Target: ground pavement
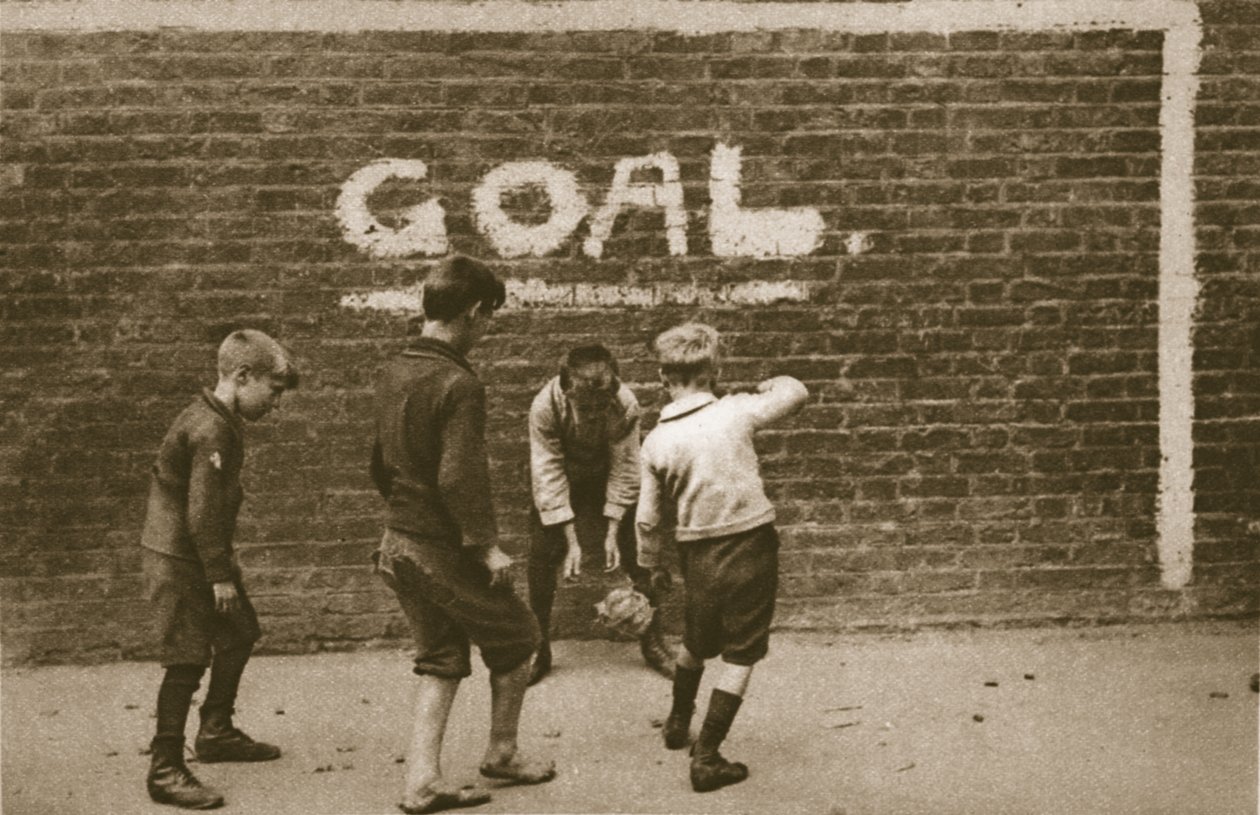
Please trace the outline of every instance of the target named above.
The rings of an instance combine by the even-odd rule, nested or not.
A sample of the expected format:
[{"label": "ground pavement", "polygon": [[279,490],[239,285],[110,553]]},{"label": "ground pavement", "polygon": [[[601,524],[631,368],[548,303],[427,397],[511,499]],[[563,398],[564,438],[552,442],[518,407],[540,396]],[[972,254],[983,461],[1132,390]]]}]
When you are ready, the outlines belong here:
[{"label": "ground pavement", "polygon": [[[556,671],[528,694],[521,736],[527,749],[555,757],[560,776],[548,785],[499,789],[492,804],[465,812],[568,813],[813,813],[817,815],[964,814],[1250,815],[1257,811],[1257,695],[1247,686],[1258,662],[1257,629],[1250,624],[1212,624],[831,636],[777,633],[723,752],[752,766],[748,782],[703,796],[689,791],[686,756],[661,747],[659,725],[669,706],[669,684],[642,667],[634,643],[562,642],[556,645]],[[249,733],[284,747],[281,760],[261,765],[191,765],[229,799],[224,812],[293,815],[394,813],[403,769],[398,761],[408,735],[412,683],[404,653],[377,652],[255,658],[246,672],[238,721]],[[143,784],[158,668],[152,664],[127,664],[6,670],[0,677],[0,777],[4,815],[95,815],[176,812],[148,802]],[[444,765],[451,779],[471,783],[488,725],[486,672],[480,665],[457,697]],[[710,671],[701,692],[705,700],[715,671]]]}]

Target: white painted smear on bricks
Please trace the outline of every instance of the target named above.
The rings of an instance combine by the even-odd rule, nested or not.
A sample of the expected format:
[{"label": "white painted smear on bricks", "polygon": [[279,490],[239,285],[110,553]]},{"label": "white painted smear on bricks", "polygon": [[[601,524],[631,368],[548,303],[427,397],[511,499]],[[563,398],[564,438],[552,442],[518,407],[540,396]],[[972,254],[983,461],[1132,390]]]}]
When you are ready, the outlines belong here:
[{"label": "white painted smear on bricks", "polygon": [[1157,524],[1162,583],[1169,588],[1182,588],[1191,580],[1193,557],[1193,311],[1196,298],[1192,168],[1201,23],[1197,6],[1192,0],[920,0],[900,3],[754,3],[699,0],[577,0],[573,2],[537,3],[509,0],[469,3],[420,0],[359,0],[350,15],[343,0],[239,0],[211,3],[198,0],[62,0],[4,4],[5,31],[40,30],[154,30],[165,27],[225,31],[355,31],[370,30],[499,31],[601,31],[635,29],[669,30],[685,33],[798,29],[868,33],[1132,29],[1164,31],[1164,69],[1160,115],[1161,147],[1159,290],[1160,473]]},{"label": "white painted smear on bricks", "polygon": [[1197,22],[1167,29],[1163,47],[1164,78],[1160,114],[1161,150],[1160,196],[1161,206],[1159,305],[1159,428],[1161,459],[1157,513],[1158,543],[1162,584],[1170,589],[1188,585],[1192,576],[1195,516],[1193,485],[1193,421],[1195,410],[1193,387],[1193,319],[1199,288],[1194,272],[1195,263],[1193,163],[1194,159],[1194,110],[1198,87],[1201,29]]},{"label": "white painted smear on bricks", "polygon": [[420,160],[388,159],[371,163],[355,172],[343,185],[335,205],[335,213],[341,226],[344,239],[375,257],[382,258],[404,257],[418,254],[441,255],[448,251],[444,209],[435,198],[408,209],[401,216],[405,226],[394,229],[379,222],[371,213],[367,199],[375,189],[391,178],[422,180],[427,176],[427,166]]},{"label": "white painted smear on bricks", "polygon": [[[507,296],[504,308],[508,310],[550,308],[592,309],[612,307],[651,307],[665,305],[719,306],[769,305],[785,302],[797,303],[809,301],[811,285],[797,281],[752,281],[715,286],[695,283],[663,283],[648,285],[591,284],[577,283],[554,284],[535,278],[505,281]],[[377,311],[402,315],[421,315],[421,284],[409,287],[347,294],[340,299],[340,306],[357,311]]]},{"label": "white painted smear on bricks", "polygon": [[712,251],[719,257],[741,256],[761,258],[806,255],[814,251],[820,243],[824,225],[821,214],[813,208],[746,210],[740,207],[741,149],[718,143],[712,152],[709,184],[711,204],[709,223]]},{"label": "white painted smear on bricks", "polygon": [[491,0],[487,2],[430,2],[426,0],[354,0],[352,13],[344,0],[56,0],[52,2],[35,1],[4,3],[5,30],[152,30],[171,27],[213,31],[322,31],[407,30],[508,32],[569,30],[596,31],[651,29],[695,33],[787,29],[814,29],[862,33],[989,30],[1106,29],[1166,30],[1198,24],[1197,7],[1189,0],[916,0],[899,3],[850,3],[732,2],[725,0],[577,0],[531,3],[526,0]]},{"label": "white painted smear on bricks", "polygon": [[[509,258],[525,256],[541,257],[558,248],[576,228],[588,211],[588,204],[581,192],[575,174],[545,161],[523,161],[503,164],[487,173],[472,195],[474,215],[478,228],[500,255]],[[527,225],[514,221],[502,208],[503,193],[532,185],[542,186],[550,201],[551,213],[547,221],[537,225]]]},{"label": "white painted smear on bricks", "polygon": [[[587,257],[598,258],[602,256],[604,242],[610,238],[617,215],[626,207],[663,209],[669,253],[674,256],[687,255],[687,216],[684,204],[679,164],[674,156],[666,152],[660,152],[647,156],[620,159],[615,166],[614,175],[605,203],[592,219],[589,235],[584,242],[583,249]],[[661,181],[634,180],[634,174],[659,170]]]}]

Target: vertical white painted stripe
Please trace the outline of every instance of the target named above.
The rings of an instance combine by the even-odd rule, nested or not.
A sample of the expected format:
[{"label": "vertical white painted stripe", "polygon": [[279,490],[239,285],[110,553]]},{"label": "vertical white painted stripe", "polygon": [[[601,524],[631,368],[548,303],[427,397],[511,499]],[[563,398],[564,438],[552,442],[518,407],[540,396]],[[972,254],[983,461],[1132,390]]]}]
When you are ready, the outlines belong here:
[{"label": "vertical white painted stripe", "polygon": [[1161,462],[1159,474],[1158,541],[1162,584],[1168,588],[1182,588],[1192,577],[1195,516],[1193,485],[1193,318],[1198,292],[1195,270],[1194,200],[1193,175],[1195,131],[1194,119],[1201,30],[1197,20],[1166,30],[1163,51],[1164,74],[1160,115],[1161,147],[1160,202],[1161,206],[1159,308],[1159,419]]}]

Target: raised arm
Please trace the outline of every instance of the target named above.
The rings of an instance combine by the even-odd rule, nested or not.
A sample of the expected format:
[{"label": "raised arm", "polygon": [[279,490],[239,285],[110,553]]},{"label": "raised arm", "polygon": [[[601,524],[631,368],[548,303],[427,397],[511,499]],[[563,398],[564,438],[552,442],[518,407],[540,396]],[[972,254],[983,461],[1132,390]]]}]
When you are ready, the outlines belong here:
[{"label": "raised arm", "polygon": [[779,376],[761,382],[757,387],[757,392],[738,397],[747,400],[748,410],[756,427],[771,424],[795,413],[805,404],[809,396],[808,391],[800,381],[790,376]]}]

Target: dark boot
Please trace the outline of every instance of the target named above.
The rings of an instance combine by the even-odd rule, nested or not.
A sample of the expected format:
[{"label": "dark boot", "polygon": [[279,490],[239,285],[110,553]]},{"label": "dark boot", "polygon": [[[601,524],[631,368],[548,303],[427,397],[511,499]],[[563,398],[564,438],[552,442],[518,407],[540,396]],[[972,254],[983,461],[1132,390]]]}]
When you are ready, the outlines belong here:
[{"label": "dark boot", "polygon": [[534,659],[530,674],[528,680],[528,685],[533,686],[549,674],[552,666],[552,657],[549,640],[544,639],[540,645]]},{"label": "dark boot", "polygon": [[640,638],[639,642],[642,655],[647,665],[667,679],[672,679],[674,675],[674,658],[665,644],[662,636],[659,611],[654,610],[653,616],[648,628]]},{"label": "dark boot", "polygon": [[671,710],[663,726],[663,735],[667,749],[676,750],[687,747],[691,740],[690,724],[694,711],[696,699],[704,668],[688,668],[677,664],[673,680],[673,698]]},{"label": "dark boot", "polygon": [[709,708],[699,736],[692,750],[690,777],[693,789],[697,792],[708,792],[745,780],[749,773],[745,764],[727,761],[718,750],[726,736],[742,701],[741,697],[715,688],[712,692]]},{"label": "dark boot", "polygon": [[224,797],[212,788],[204,786],[188,769],[183,758],[183,739],[155,738],[151,746],[152,758],[147,780],[147,787],[150,798],[157,803],[192,809],[211,809],[224,805]]},{"label": "dark boot", "polygon": [[203,763],[228,762],[257,762],[277,759],[281,754],[280,749],[273,745],[255,741],[232,724],[232,709],[215,709],[207,711],[203,706],[201,713],[201,725],[195,741],[195,750],[198,760]]}]

